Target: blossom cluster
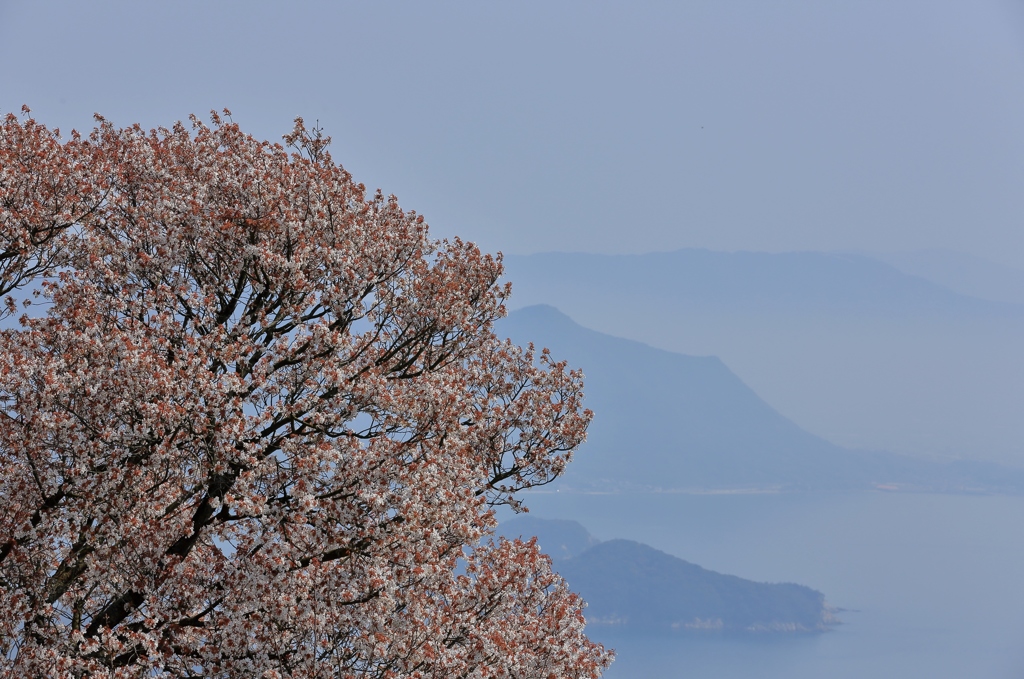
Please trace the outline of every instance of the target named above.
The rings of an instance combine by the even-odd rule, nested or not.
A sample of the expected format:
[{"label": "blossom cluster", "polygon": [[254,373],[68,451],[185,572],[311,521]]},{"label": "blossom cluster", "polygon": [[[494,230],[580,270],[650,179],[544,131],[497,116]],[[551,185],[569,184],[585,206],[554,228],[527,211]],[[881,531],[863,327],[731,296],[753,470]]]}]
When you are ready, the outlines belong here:
[{"label": "blossom cluster", "polygon": [[327,153],[327,139],[298,120],[285,145],[256,140],[220,114],[167,129],[118,128],[101,118],[91,134],[64,139],[26,113],[0,124],[0,288],[8,318],[19,313],[15,295],[36,294],[44,308],[0,329],[0,677],[597,677],[612,655],[584,636],[583,602],[567,589],[533,542],[492,540],[496,504],[519,506],[518,492],[556,479],[583,439],[591,414],[582,405],[582,375],[542,352],[497,338],[492,324],[505,313],[501,261],[466,242],[431,239],[423,219],[380,192],[368,193]]}]

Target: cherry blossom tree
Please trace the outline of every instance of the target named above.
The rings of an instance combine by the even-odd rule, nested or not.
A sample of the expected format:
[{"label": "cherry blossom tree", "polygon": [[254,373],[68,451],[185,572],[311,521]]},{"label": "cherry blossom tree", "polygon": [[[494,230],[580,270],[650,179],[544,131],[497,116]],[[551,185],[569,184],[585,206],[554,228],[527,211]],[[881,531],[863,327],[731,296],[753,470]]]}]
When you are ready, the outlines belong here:
[{"label": "cherry blossom tree", "polygon": [[590,413],[582,408],[582,376],[543,353],[500,340],[492,328],[511,289],[499,283],[501,261],[460,240],[432,240],[421,216],[401,210],[395,198],[366,192],[326,151],[329,139],[297,122],[283,147],[246,136],[228,117],[147,132],[138,126],[120,129],[101,118],[90,136],[65,139],[26,116],[7,116],[0,133],[0,291],[39,301],[0,337],[0,677],[597,677],[612,655],[584,636],[582,606],[532,542],[492,540],[495,505],[519,506],[518,492],[557,478],[585,435]]},{"label": "cherry blossom tree", "polygon": [[[84,218],[101,203],[100,195],[90,183],[90,176],[85,166],[90,156],[78,135],[63,144],[57,131],[53,133],[29,118],[23,125],[14,115],[7,115],[0,127],[0,297],[53,268],[58,236],[78,220]],[[7,308],[4,312],[11,313],[15,310]]]}]

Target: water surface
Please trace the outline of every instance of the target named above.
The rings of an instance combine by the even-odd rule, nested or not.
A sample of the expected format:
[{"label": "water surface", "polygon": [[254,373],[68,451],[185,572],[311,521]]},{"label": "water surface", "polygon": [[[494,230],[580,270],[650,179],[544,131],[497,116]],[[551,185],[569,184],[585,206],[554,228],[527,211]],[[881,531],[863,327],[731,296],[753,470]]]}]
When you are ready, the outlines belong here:
[{"label": "water surface", "polygon": [[802,583],[824,592],[829,604],[846,610],[838,615],[845,623],[829,633],[814,636],[747,639],[666,635],[655,638],[591,625],[589,635],[616,648],[619,658],[607,677],[713,678],[901,678],[1024,678],[1024,498],[1014,497],[880,493],[707,495],[659,494],[619,494],[597,495],[534,492],[527,499],[535,517],[577,519],[600,539],[631,538],[711,569],[759,581]]}]

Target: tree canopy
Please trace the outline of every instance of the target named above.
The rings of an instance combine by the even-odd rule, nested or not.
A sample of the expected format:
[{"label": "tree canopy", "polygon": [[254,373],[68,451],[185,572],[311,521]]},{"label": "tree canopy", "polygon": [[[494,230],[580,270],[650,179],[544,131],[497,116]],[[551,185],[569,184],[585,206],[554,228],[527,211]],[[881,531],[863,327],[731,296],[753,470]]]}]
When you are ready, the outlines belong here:
[{"label": "tree canopy", "polygon": [[[471,243],[431,239],[423,219],[380,192],[370,194],[330,158],[327,138],[298,119],[284,146],[254,139],[224,115],[166,129],[118,128],[101,118],[92,133],[64,138],[29,117],[8,115],[0,127],[0,293],[6,296],[0,354],[0,677],[598,677],[611,654],[584,636],[581,600],[569,591],[533,542],[492,540],[495,504],[518,505],[517,492],[557,478],[584,437],[590,414],[582,405],[582,375],[542,352],[497,338],[492,323],[505,314],[501,258],[483,254]],[[20,301],[35,304],[18,319]]]}]

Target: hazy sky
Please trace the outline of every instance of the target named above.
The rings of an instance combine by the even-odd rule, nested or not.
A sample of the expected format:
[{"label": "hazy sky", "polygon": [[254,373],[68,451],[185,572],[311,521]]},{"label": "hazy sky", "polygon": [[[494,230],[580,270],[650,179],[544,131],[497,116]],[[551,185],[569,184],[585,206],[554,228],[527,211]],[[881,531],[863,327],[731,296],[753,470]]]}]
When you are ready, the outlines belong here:
[{"label": "hazy sky", "polygon": [[167,125],[190,114],[228,106],[247,132],[277,140],[296,115],[318,120],[334,139],[333,154],[362,182],[398,195],[403,205],[425,214],[437,235],[460,234],[491,250],[524,253],[552,250],[638,252],[694,246],[732,250],[851,249],[881,251],[944,247],[1024,267],[1024,12],[1019,4],[994,0],[897,2],[489,2],[96,2],[0,0],[0,111],[18,110],[24,102],[47,124],[88,128],[95,110],[119,124]]}]

